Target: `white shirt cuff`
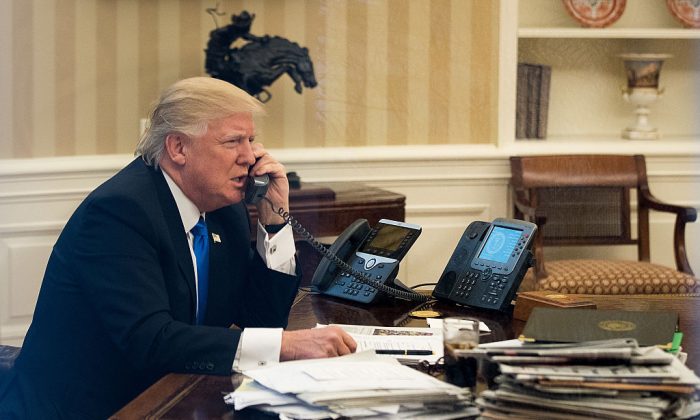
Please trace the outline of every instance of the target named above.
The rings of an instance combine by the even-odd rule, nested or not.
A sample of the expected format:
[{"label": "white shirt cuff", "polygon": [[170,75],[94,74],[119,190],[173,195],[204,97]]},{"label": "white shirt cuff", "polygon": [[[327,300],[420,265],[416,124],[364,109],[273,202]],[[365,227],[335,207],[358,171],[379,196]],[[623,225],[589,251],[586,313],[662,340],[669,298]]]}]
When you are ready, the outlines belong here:
[{"label": "white shirt cuff", "polygon": [[238,350],[234,359],[233,370],[240,372],[245,370],[263,367],[278,363],[279,361],[281,350],[282,328],[247,328],[243,330],[240,338]]},{"label": "white shirt cuff", "polygon": [[262,225],[258,221],[256,248],[268,268],[287,274],[294,274],[296,269],[296,262],[294,258],[296,251],[292,229],[290,225],[286,225],[277,233],[272,237],[267,233]]}]

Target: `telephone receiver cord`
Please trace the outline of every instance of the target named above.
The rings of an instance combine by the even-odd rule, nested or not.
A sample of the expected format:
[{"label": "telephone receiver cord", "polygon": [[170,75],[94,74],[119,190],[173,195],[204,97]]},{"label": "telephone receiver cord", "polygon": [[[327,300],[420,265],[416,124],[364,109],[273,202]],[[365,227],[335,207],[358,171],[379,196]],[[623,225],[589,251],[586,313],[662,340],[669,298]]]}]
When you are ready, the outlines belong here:
[{"label": "telephone receiver cord", "polygon": [[401,290],[390,287],[383,283],[377,282],[371,279],[369,273],[362,273],[357,271],[336,255],[328,250],[327,247],[322,244],[298,221],[282,208],[276,209],[273,204],[267,197],[263,197],[269,204],[273,211],[284,219],[292,228],[296,232],[318,252],[333,263],[343,272],[352,276],[360,282],[364,284],[377,289],[389,295],[412,301],[423,302],[430,300],[429,297],[414,292]]}]

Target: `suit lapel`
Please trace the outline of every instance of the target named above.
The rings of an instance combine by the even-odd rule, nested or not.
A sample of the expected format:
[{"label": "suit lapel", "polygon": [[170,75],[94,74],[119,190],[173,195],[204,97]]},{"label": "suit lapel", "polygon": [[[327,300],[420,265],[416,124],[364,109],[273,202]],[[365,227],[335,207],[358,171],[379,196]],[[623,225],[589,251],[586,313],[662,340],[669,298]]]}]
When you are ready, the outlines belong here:
[{"label": "suit lapel", "polygon": [[190,295],[190,303],[192,320],[194,320],[196,309],[196,294],[194,270],[190,249],[179,212],[175,201],[165,179],[159,170],[151,170],[158,195],[158,199],[161,204],[164,220],[167,226],[171,241],[179,268],[182,275],[182,281],[186,282]]},{"label": "suit lapel", "polygon": [[250,298],[246,293],[245,286],[250,279],[248,275],[248,258],[251,251],[248,225],[242,213],[232,210],[243,206],[242,204],[225,207],[212,212],[208,212],[206,218],[210,236],[210,259],[209,282],[208,313],[207,321],[212,325],[228,326],[237,319],[234,315],[236,311],[231,307]]}]

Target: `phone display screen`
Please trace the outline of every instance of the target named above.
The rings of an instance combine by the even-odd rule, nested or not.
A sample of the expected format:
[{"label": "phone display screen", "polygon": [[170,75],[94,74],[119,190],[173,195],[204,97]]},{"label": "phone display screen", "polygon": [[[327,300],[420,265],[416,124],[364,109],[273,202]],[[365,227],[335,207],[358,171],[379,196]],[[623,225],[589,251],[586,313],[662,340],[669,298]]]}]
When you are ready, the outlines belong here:
[{"label": "phone display screen", "polygon": [[383,224],[378,227],[377,234],[369,241],[364,245],[360,251],[373,254],[389,256],[399,250],[407,237],[414,232],[410,229],[393,225]]},{"label": "phone display screen", "polygon": [[521,230],[507,228],[499,226],[494,226],[481,251],[478,258],[501,263],[506,263],[510,257],[517,245],[522,233]]}]

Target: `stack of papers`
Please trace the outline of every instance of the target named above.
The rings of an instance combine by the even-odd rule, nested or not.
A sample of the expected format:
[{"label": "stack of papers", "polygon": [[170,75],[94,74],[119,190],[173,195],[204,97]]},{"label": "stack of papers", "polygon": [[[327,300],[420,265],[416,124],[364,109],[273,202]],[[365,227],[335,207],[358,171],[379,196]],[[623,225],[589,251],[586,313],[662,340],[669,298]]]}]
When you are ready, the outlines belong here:
[{"label": "stack of papers", "polygon": [[402,365],[395,359],[377,356],[371,351],[334,358],[286,362],[267,367],[243,371],[248,379],[235,391],[224,397],[226,404],[233,404],[236,410],[252,407],[277,414],[282,418],[305,419],[336,418],[342,417],[446,419],[476,417],[480,412],[473,404],[469,391],[446,383],[409,367]]},{"label": "stack of papers", "polygon": [[635,419],[661,419],[690,418],[700,414],[700,403],[698,399],[700,388],[700,378],[678,360],[675,356],[656,347],[638,347],[635,339],[616,339],[579,343],[557,344],[525,344],[510,347],[486,346],[480,348],[490,360],[499,364],[501,375],[496,378],[497,389],[482,392],[476,402],[483,411],[483,418],[502,419],[518,416],[525,418],[546,417],[556,419],[598,418]]}]

